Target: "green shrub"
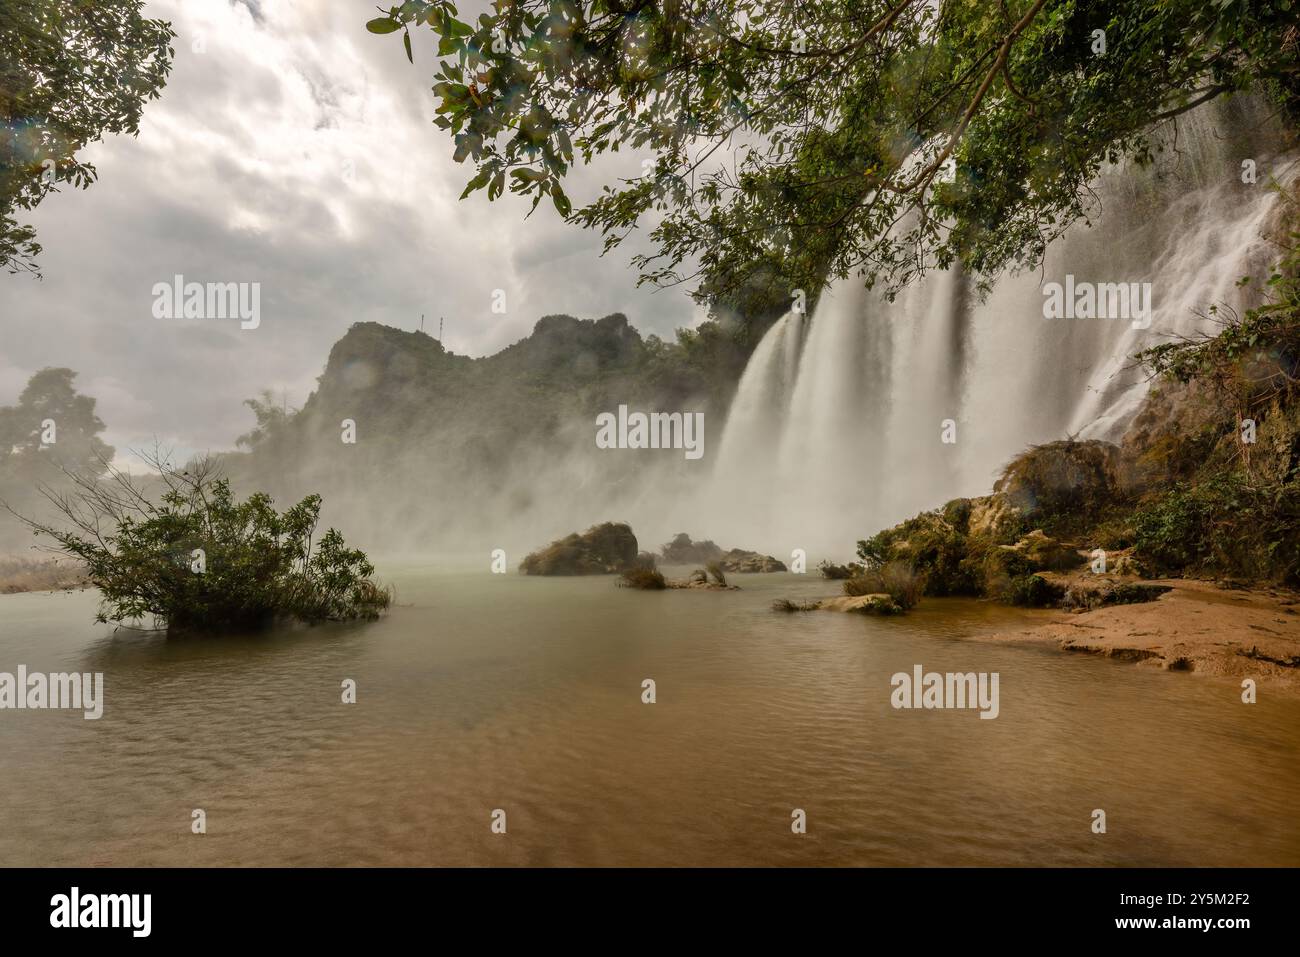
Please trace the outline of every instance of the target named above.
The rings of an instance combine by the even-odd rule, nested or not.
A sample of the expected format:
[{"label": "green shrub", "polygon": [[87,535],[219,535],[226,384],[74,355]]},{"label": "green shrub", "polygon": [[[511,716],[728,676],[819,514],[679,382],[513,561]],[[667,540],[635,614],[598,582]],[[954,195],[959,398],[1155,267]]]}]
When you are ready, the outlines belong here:
[{"label": "green shrub", "polygon": [[796,601],[785,598],[773,600],[772,607],[774,611],[790,613],[815,610],[819,607],[819,603],[815,601]]},{"label": "green shrub", "polygon": [[844,581],[843,590],[846,595],[856,597],[872,594],[887,594],[903,611],[915,607],[926,592],[924,575],[918,573],[905,562],[894,561],[877,568],[868,570]]},{"label": "green shrub", "polygon": [[1032,607],[1049,607],[1057,605],[1066,593],[1063,585],[1054,584],[1036,573],[1011,579],[1004,593],[999,597],[1013,605]]},{"label": "green shrub", "polygon": [[901,562],[910,567],[925,582],[925,594],[934,596],[979,594],[981,585],[962,564],[967,552],[967,537],[951,526],[938,511],[924,513],[858,543],[858,555],[868,570],[877,569],[891,562]]},{"label": "green shrub", "polygon": [[865,571],[865,566],[859,563],[848,563],[841,566],[828,561],[822,561],[818,566],[823,578],[829,580],[842,580],[850,578]]},{"label": "green shrub", "polygon": [[1137,554],[1162,572],[1199,567],[1209,556],[1210,548],[1208,540],[1213,509],[1206,495],[1188,485],[1180,485],[1163,497],[1139,508],[1134,516],[1134,547]]},{"label": "green shrub", "polygon": [[667,586],[663,574],[653,567],[648,567],[642,564],[638,564],[623,571],[617,584],[621,586],[645,590],[664,590]]},{"label": "green shrub", "polygon": [[968,532],[970,519],[973,508],[970,498],[958,498],[950,501],[943,506],[942,513],[944,520],[957,531],[964,535]]},{"label": "green shrub", "polygon": [[1225,471],[1206,476],[1196,485],[1181,484],[1163,497],[1142,506],[1134,516],[1135,555],[1161,572],[1200,572],[1293,582],[1300,580],[1300,489],[1296,484],[1276,485],[1254,481],[1243,471]]},{"label": "green shrub", "polygon": [[370,580],[375,570],[362,551],[347,548],[340,533],[330,528],[318,541],[314,540],[322,499],[313,494],[281,514],[267,495],[258,492],[242,502],[234,500],[228,481],[215,477],[212,463],[203,460],[181,471],[154,460],[164,488],[158,504],[128,475],[111,468],[105,481],[71,475],[79,491],[70,496],[47,494],[72,527],[63,529],[23,519],[34,531],[54,539],[59,549],[84,563],[88,578],[102,593],[97,622],[137,621],[149,618],[173,631],[213,632],[261,628],[281,619],[305,622],[376,618],[391,602],[391,592]]}]

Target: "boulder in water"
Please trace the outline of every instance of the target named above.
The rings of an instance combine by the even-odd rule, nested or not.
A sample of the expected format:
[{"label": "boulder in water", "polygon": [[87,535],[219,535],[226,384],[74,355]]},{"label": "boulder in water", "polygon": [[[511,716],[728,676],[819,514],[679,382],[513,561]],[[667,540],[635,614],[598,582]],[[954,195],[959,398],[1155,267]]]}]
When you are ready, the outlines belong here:
[{"label": "boulder in water", "polygon": [[566,575],[613,574],[637,566],[638,558],[638,543],[629,525],[622,523],[605,523],[590,528],[584,533],[573,533],[527,556],[519,566],[523,574],[561,576]]},{"label": "boulder in water", "polygon": [[665,564],[718,564],[724,572],[741,573],[765,573],[786,571],[786,565],[772,556],[737,548],[725,551],[711,540],[693,541],[689,535],[683,532],[676,535],[672,542],[661,545],[661,556]]},{"label": "boulder in water", "polygon": [[785,564],[771,556],[741,549],[730,549],[719,562],[722,569],[727,572],[742,573],[764,573],[783,572],[787,570]]},{"label": "boulder in water", "polygon": [[702,564],[716,561],[723,556],[723,550],[710,540],[695,542],[686,532],[676,534],[673,541],[661,546],[661,558],[667,564]]}]

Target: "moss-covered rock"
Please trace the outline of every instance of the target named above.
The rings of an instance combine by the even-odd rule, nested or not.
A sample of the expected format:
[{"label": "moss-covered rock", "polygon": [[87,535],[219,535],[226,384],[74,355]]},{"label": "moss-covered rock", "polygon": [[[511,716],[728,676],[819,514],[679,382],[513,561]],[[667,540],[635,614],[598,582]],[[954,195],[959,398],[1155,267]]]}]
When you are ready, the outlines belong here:
[{"label": "moss-covered rock", "polygon": [[676,535],[672,541],[661,546],[660,554],[665,564],[699,564],[716,561],[722,557],[724,550],[711,540],[693,541],[688,533],[683,532]]},{"label": "moss-covered rock", "polygon": [[1024,556],[1036,571],[1044,570],[1063,571],[1076,567],[1082,563],[1082,558],[1076,549],[1047,536],[1040,528],[1032,531],[1017,542],[1011,549]]},{"label": "moss-covered rock", "polygon": [[753,551],[737,548],[725,551],[711,540],[693,541],[688,533],[678,533],[672,541],[661,546],[661,555],[666,564],[707,564],[716,563],[724,572],[747,573],[766,573],[786,571],[786,566],[776,558]]},{"label": "moss-covered rock", "polygon": [[1014,542],[1024,529],[1026,522],[1024,515],[1004,497],[999,495],[989,495],[970,500],[972,505],[967,525],[967,534],[1002,544]]},{"label": "moss-covered rock", "polygon": [[553,575],[557,576],[619,573],[629,568],[638,567],[638,542],[630,527],[623,523],[605,523],[593,527],[582,533],[573,533],[527,556],[520,565],[520,572],[530,575]]},{"label": "moss-covered rock", "polygon": [[787,568],[785,564],[772,556],[741,549],[731,549],[717,561],[724,572],[743,573],[764,573],[785,572]]},{"label": "moss-covered rock", "polygon": [[1012,461],[994,487],[994,494],[1036,525],[1054,531],[1092,526],[1118,504],[1131,500],[1138,488],[1138,478],[1131,459],[1117,445],[1096,440],[1082,441],[1066,440],[1030,448]]}]

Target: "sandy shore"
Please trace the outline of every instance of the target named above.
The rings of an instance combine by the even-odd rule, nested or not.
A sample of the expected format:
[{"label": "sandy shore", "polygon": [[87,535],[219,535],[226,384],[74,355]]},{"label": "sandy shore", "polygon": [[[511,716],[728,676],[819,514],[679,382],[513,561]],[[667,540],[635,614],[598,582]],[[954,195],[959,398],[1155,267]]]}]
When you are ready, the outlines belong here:
[{"label": "sandy shore", "polygon": [[[1171,590],[1152,601],[1136,604],[1112,605],[1081,613],[1061,613],[1057,619],[1041,626],[989,636],[990,640],[1053,643],[1062,649],[1134,661],[1142,666],[1187,671],[1226,677],[1250,677],[1293,694],[1300,694],[1300,593],[1270,588],[1224,588],[1214,582],[1172,579],[1143,583],[1168,585]],[[1066,576],[1044,576],[1064,581]]]}]

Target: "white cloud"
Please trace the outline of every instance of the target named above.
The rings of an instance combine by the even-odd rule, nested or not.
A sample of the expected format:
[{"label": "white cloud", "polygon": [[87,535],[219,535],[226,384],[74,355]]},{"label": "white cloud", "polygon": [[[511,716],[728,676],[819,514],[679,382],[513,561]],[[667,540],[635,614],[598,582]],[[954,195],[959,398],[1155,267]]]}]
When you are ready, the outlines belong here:
[{"label": "white cloud", "polygon": [[[591,318],[622,310],[642,331],[664,334],[701,318],[683,293],[638,290],[624,251],[599,259],[600,238],[564,225],[546,203],[526,220],[527,203],[508,196],[490,205],[482,193],[458,202],[469,169],[452,162],[447,137],[433,126],[432,63],[426,37],[416,37],[416,66],[409,65],[393,37],[376,37],[363,30],[374,4],[317,0],[243,2],[154,0],[146,12],[172,21],[177,32],[175,66],[162,98],[147,106],[139,138],[114,138],[89,149],[101,178],[89,191],[53,195],[31,216],[43,245],[44,281],[0,275],[0,312],[8,340],[0,370],[0,404],[12,401],[26,376],[43,366],[71,366],[86,392],[97,395],[110,442],[123,450],[157,434],[188,448],[225,448],[252,423],[241,401],[268,387],[300,404],[323,367],[330,346],[355,321],[372,320],[415,329],[423,312],[430,332],[445,315],[447,347],[470,355],[486,355],[527,334],[540,316],[561,311]],[[263,324],[250,332],[212,320],[157,320],[151,314],[151,287],[179,273],[191,280],[261,282]],[[634,175],[639,162],[621,156],[600,169]],[[594,176],[580,171],[570,192],[578,197],[593,190]],[[491,292],[506,289],[508,314],[491,314]]]}]

